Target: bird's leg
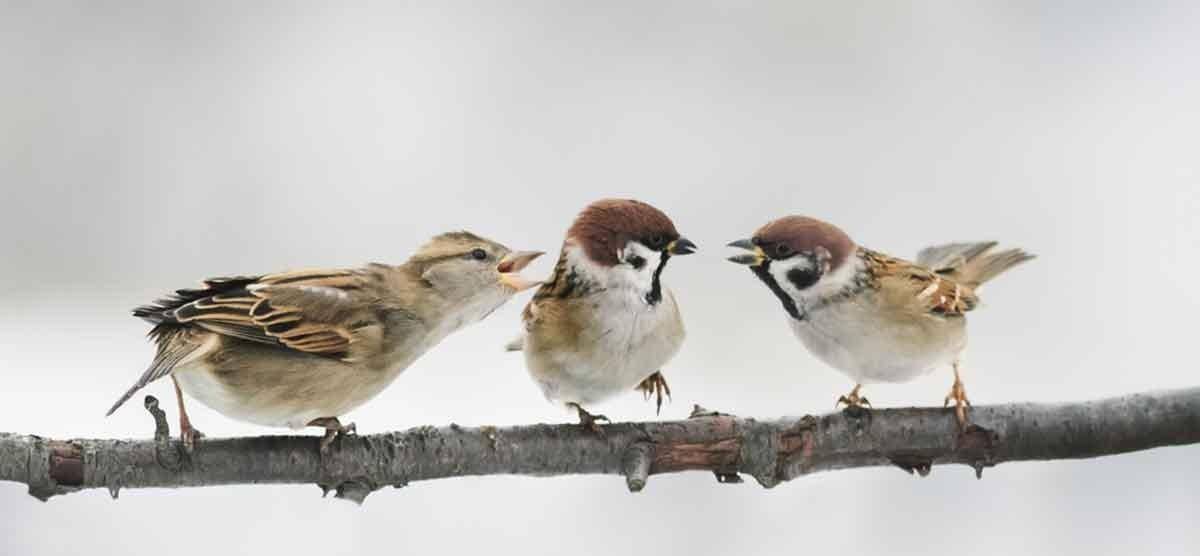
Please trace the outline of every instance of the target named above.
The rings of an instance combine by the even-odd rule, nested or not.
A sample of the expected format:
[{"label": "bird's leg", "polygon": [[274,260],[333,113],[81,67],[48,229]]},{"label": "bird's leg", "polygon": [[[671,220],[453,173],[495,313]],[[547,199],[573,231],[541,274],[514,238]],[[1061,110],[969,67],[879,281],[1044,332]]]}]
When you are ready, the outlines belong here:
[{"label": "bird's leg", "polygon": [[325,428],[325,433],[320,442],[320,448],[321,452],[326,452],[334,440],[341,436],[347,436],[356,432],[356,427],[355,423],[350,423],[343,426],[337,417],[323,417],[314,419],[307,424],[308,426],[321,427]]},{"label": "bird's leg", "polygon": [[173,374],[171,376],[176,396],[179,411],[180,437],[184,445],[186,451],[190,452],[194,450],[196,440],[203,437],[203,433],[193,427],[187,414],[181,389],[178,382]]},{"label": "bird's leg", "polygon": [[948,405],[952,399],[955,403],[955,411],[958,422],[961,429],[965,429],[967,424],[966,409],[971,405],[966,395],[965,389],[960,378],[959,361],[956,360],[953,365],[955,379],[950,392],[944,399],[944,407]]},{"label": "bird's leg", "polygon": [[582,426],[597,434],[602,435],[604,434],[598,422],[601,421],[610,422],[609,418],[604,415],[590,413],[577,403],[568,401],[567,406],[576,409],[580,424]]},{"label": "bird's leg", "polygon": [[663,375],[659,371],[654,373],[642,381],[635,389],[640,391],[644,394],[644,399],[649,400],[652,395],[656,397],[656,415],[660,415],[664,394],[670,401],[671,395],[671,391]]},{"label": "bird's leg", "polygon": [[859,394],[862,387],[861,383],[856,385],[849,394],[841,396],[838,399],[835,403],[835,408],[844,403],[845,403],[848,409],[852,408],[871,407],[871,404],[867,398]]}]

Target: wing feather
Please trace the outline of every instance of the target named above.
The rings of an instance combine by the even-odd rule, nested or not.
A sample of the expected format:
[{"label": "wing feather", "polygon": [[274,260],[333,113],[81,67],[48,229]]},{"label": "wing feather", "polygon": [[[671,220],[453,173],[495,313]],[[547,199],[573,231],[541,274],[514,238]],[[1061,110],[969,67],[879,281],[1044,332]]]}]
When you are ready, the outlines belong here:
[{"label": "wing feather", "polygon": [[[225,336],[283,347],[307,353],[344,359],[350,358],[351,347],[367,328],[382,326],[377,318],[365,309],[365,281],[360,273],[350,270],[307,270],[252,277],[208,278],[201,289],[178,290],[174,296],[135,310],[135,314],[158,323],[191,325]],[[379,334],[364,334],[369,338],[378,338]]]},{"label": "wing feather", "polygon": [[125,392],[109,410],[109,415],[146,385],[170,373],[179,364],[200,356],[218,345],[211,333],[230,338],[271,345],[313,355],[353,361],[376,352],[382,344],[383,326],[379,316],[369,309],[371,300],[368,285],[373,279],[368,271],[338,270],[311,270],[260,276],[215,277],[204,280],[201,288],[177,290],[174,294],[134,310],[133,314],[156,324],[150,334],[159,346],[153,362],[133,386]]},{"label": "wing feather", "polygon": [[978,305],[978,298],[972,288],[930,268],[872,251],[868,253],[868,262],[871,266],[875,279],[879,281],[879,291],[887,292],[885,301],[890,305],[896,307],[911,307],[932,316],[945,317],[960,317],[972,310]]}]

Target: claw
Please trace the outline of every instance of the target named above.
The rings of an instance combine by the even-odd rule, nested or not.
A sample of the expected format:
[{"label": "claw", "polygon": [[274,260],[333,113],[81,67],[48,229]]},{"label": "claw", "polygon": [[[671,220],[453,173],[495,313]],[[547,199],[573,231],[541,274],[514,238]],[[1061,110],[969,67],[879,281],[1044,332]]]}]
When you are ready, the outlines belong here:
[{"label": "claw", "polygon": [[180,437],[184,447],[185,451],[189,453],[194,452],[197,441],[205,436],[202,432],[189,426],[181,431]]},{"label": "claw", "polygon": [[669,402],[671,399],[671,390],[661,372],[655,372],[640,383],[636,388],[642,392],[645,400],[649,400],[653,395],[656,400],[656,415],[661,413],[661,408],[663,401],[664,393]]},{"label": "claw", "polygon": [[353,435],[356,434],[356,423],[351,423],[344,425],[335,417],[327,417],[315,419],[309,422],[307,426],[325,427],[325,432],[319,443],[320,450],[322,454],[327,453],[335,440],[340,437]]},{"label": "claw", "polygon": [[567,405],[576,409],[580,425],[590,430],[595,434],[603,436],[604,432],[598,423],[601,421],[611,423],[610,419],[606,416],[602,414],[592,414],[576,403],[570,401]]},{"label": "claw", "polygon": [[835,410],[843,404],[847,405],[847,409],[866,406],[867,407],[872,407],[868,399],[859,395],[862,385],[858,384],[849,394],[840,396],[835,403]]},{"label": "claw", "polygon": [[968,424],[966,413],[966,408],[971,407],[971,404],[967,397],[964,386],[960,378],[959,371],[959,363],[955,361],[954,366],[955,380],[949,393],[944,399],[944,408],[949,406],[951,400],[955,402],[954,410],[960,429],[965,430]]}]

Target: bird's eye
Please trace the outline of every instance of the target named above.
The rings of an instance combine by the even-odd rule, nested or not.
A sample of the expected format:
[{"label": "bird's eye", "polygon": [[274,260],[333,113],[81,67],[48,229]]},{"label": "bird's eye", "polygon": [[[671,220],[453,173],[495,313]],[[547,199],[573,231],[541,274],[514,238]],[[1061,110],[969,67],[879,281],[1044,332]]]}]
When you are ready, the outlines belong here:
[{"label": "bird's eye", "polygon": [[476,260],[482,260],[486,259],[488,255],[487,255],[486,251],[480,248],[476,248],[469,253],[471,257]]},{"label": "bird's eye", "polygon": [[775,250],[777,256],[781,257],[785,257],[789,256],[792,252],[791,247],[786,244],[781,243],[776,245]]},{"label": "bird's eye", "polygon": [[665,239],[663,235],[659,234],[655,234],[649,237],[647,245],[653,249],[659,249],[665,245]]}]

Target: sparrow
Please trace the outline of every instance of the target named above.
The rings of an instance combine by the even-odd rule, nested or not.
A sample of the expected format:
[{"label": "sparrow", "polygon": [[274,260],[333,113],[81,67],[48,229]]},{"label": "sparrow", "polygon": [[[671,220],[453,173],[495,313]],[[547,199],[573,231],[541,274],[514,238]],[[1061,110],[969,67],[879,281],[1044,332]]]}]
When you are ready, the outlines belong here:
[{"label": "sparrow", "polygon": [[354,423],[343,426],[337,418],[375,397],[426,351],[463,326],[482,320],[515,294],[539,284],[521,277],[518,273],[542,252],[512,251],[498,243],[464,231],[438,234],[400,266],[373,263],[359,268],[303,270],[264,275],[209,278],[199,289],[182,289],[158,301],[134,309],[133,314],[155,325],[149,334],[158,350],[148,369],[108,412],[109,416],[141,388],[170,374],[179,406],[181,437],[189,450],[201,435],[191,424],[185,409],[182,392],[232,419],[268,426],[295,428],[310,426],[326,428],[320,445],[324,451],[338,434],[353,432]]},{"label": "sparrow", "polygon": [[960,375],[960,357],[966,345],[966,313],[979,306],[978,287],[1013,267],[1035,257],[1020,249],[993,251],[997,242],[954,243],[922,249],[913,263],[859,246],[844,232],[830,223],[803,216],[788,216],[773,221],[758,229],[751,238],[728,244],[750,252],[730,257],[729,261],[747,266],[781,302],[796,337],[819,359],[850,377],[856,383],[852,391],[837,400],[853,408],[871,404],[860,392],[864,384],[884,382],[906,382],[947,364],[954,369],[954,382],[943,406],[953,400],[959,425],[965,427],[969,402]]},{"label": "sparrow", "polygon": [[511,351],[523,351],[527,370],[548,401],[575,410],[582,425],[601,433],[598,421],[608,421],[607,417],[590,413],[584,408],[635,388],[648,398],[653,395],[660,411],[663,395],[671,395],[661,369],[679,350],[686,334],[676,299],[662,281],[662,274],[670,258],[695,252],[696,245],[679,234],[670,218],[656,208],[638,200],[610,199],[597,201],[583,209],[568,230],[551,278],[541,285],[523,311],[524,334],[506,347]]}]

